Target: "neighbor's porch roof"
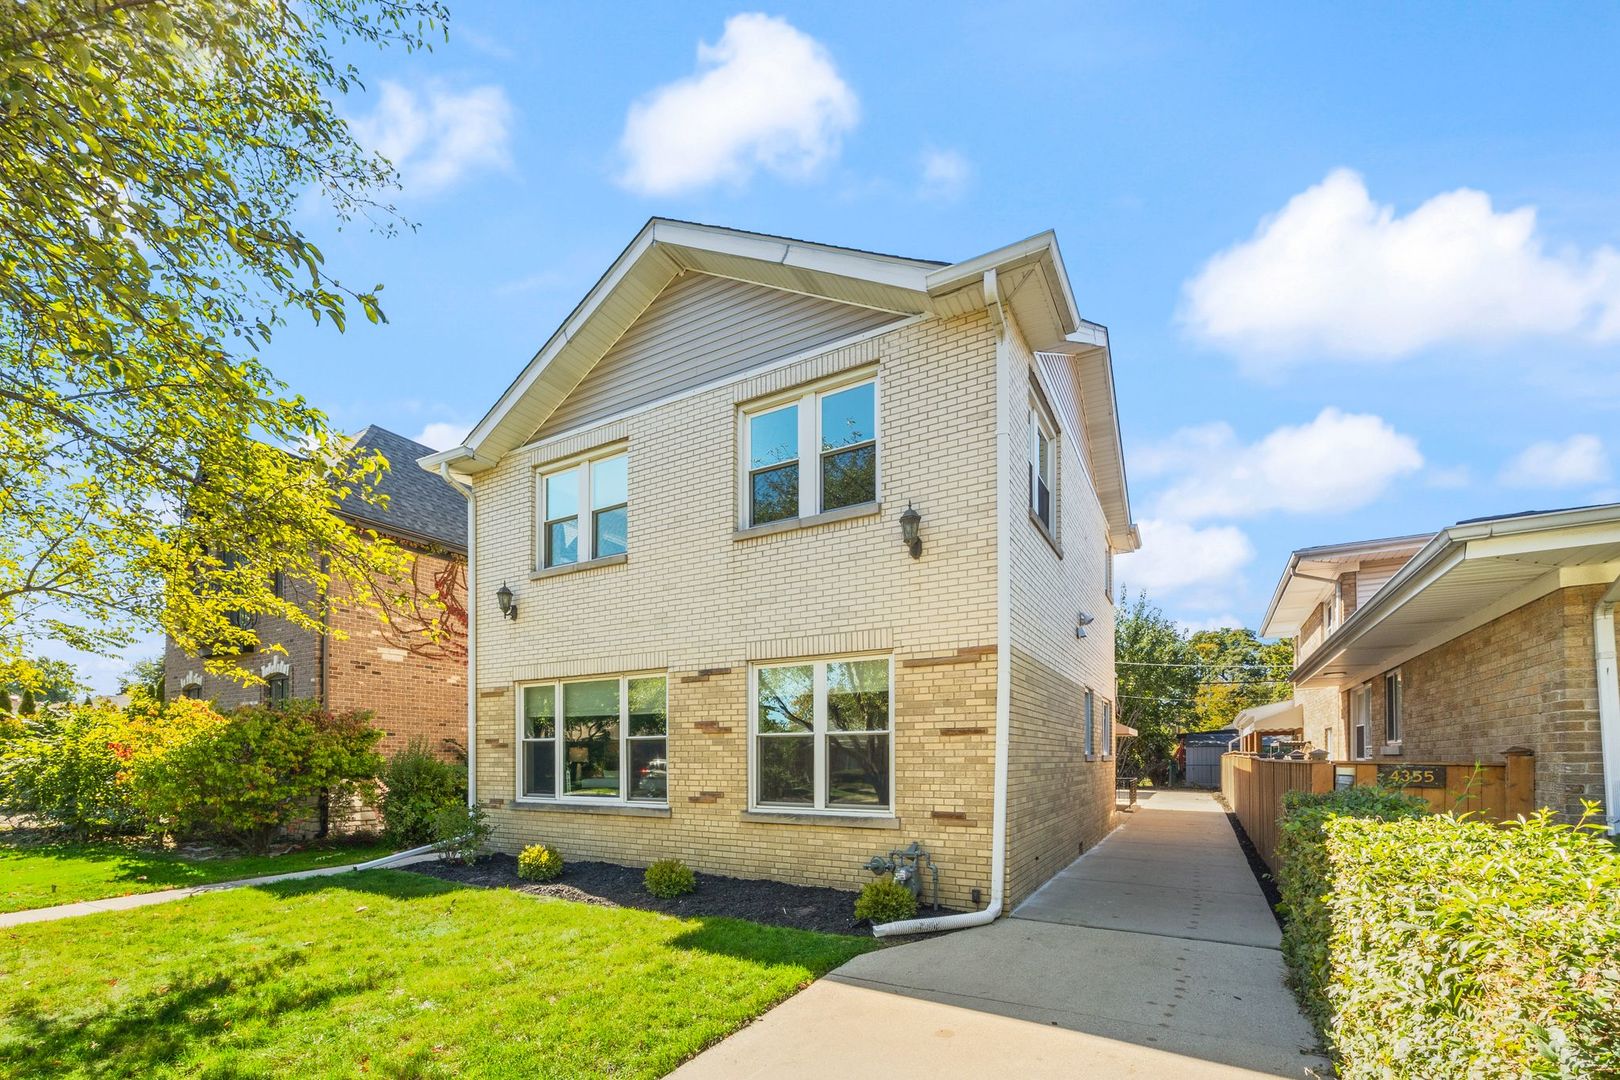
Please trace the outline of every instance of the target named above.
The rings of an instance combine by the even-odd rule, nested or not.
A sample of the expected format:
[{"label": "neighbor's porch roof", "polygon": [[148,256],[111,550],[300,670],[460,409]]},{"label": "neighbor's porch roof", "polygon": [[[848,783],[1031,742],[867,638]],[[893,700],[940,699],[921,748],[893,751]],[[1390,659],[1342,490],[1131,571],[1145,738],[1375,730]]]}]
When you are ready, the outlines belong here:
[{"label": "neighbor's porch roof", "polygon": [[1620,575],[1620,504],[1466,520],[1441,531],[1294,671],[1296,687],[1342,687],[1363,682],[1559,588],[1610,582]]}]

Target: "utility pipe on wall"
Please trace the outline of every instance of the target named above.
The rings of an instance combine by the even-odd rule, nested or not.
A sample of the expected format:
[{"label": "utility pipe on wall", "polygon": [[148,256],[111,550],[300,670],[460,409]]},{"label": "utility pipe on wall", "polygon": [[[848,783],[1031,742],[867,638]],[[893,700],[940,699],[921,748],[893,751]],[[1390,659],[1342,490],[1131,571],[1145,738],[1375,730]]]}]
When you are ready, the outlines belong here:
[{"label": "utility pipe on wall", "polygon": [[1620,833],[1620,674],[1617,669],[1614,609],[1620,602],[1620,578],[1617,578],[1599,600],[1594,611],[1594,652],[1598,699],[1599,729],[1604,785],[1604,812],[1608,831],[1612,834]]},{"label": "utility pipe on wall", "polygon": [[476,585],[476,494],[472,486],[455,480],[452,476],[447,462],[440,462],[440,476],[465,497],[468,505],[466,595],[465,607],[467,618],[467,668],[466,679],[467,701],[467,738],[466,745],[467,767],[467,806],[477,806],[476,783],[477,750],[476,745],[476,612],[478,607]]},{"label": "utility pipe on wall", "polygon": [[1010,739],[1011,641],[1011,541],[1014,525],[1013,506],[1012,447],[1015,436],[1011,373],[1012,359],[996,273],[993,269],[984,274],[985,297],[997,335],[996,360],[996,465],[1000,481],[997,485],[998,542],[997,547],[997,655],[995,756],[994,760],[991,871],[991,893],[987,907],[979,911],[953,915],[897,921],[873,926],[873,935],[879,938],[953,930],[991,923],[1002,914],[1006,860],[1008,762]]}]

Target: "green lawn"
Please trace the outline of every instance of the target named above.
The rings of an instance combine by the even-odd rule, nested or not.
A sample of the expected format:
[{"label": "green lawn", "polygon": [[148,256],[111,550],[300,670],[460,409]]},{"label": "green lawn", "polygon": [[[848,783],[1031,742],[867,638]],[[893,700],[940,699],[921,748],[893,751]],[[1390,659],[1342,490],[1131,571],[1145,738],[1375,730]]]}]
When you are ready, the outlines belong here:
[{"label": "green lawn", "polygon": [[147,850],[129,844],[111,843],[56,844],[8,843],[5,833],[0,833],[0,912],[9,912],[88,900],[367,861],[391,853],[395,847],[379,843],[317,845],[275,856],[231,856],[189,860],[176,854]]},{"label": "green lawn", "polygon": [[457,885],[406,871],[370,871],[211,894],[152,907],[0,931],[0,1076],[427,1076],[658,1077],[813,979],[875,944],[871,940],[768,927],[731,919],[686,920],[632,909],[608,908]]}]

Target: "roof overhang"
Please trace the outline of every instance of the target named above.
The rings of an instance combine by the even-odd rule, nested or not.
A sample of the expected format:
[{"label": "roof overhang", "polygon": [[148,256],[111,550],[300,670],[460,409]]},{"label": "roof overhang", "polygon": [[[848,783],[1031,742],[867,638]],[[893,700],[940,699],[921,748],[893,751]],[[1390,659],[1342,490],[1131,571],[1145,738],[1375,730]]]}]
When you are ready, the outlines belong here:
[{"label": "roof overhang", "polygon": [[1329,597],[1339,575],[1357,570],[1363,563],[1414,557],[1431,538],[1430,534],[1415,535],[1301,549],[1292,553],[1287,566],[1277,585],[1260,627],[1260,636],[1270,638],[1292,636],[1319,604]]},{"label": "roof overhang", "polygon": [[1114,382],[1112,359],[1107,327],[1084,321],[1080,329],[1065,336],[1063,340],[1037,351],[1066,356],[1078,396],[1083,431],[1095,489],[1105,515],[1111,549],[1120,554],[1137,551],[1141,545],[1140,532],[1132,520]]},{"label": "roof overhang", "polygon": [[1237,714],[1234,725],[1241,735],[1289,733],[1304,730],[1304,710],[1302,705],[1292,699],[1244,709]]},{"label": "roof overhang", "polygon": [[1620,503],[1602,506],[1479,520],[1455,525],[1436,535],[1365,605],[1357,610],[1294,671],[1296,687],[1342,687],[1361,683],[1559,588],[1611,582],[1620,574]]},{"label": "roof overhang", "polygon": [[[903,315],[958,315],[986,309],[985,274],[996,274],[1000,295],[1034,349],[1052,351],[1087,345],[1102,352],[1091,364],[1106,364],[1106,331],[1080,319],[1053,232],[1049,231],[953,265],[907,259],[753,233],[657,218],[649,221],[458,447],[422,458],[420,466],[435,472],[445,465],[464,477],[491,469],[508,452],[526,443],[551,413],[669,283],[682,272],[702,272]],[[1113,411],[1111,374],[1106,399],[1096,407]],[[1117,444],[1117,421],[1109,419],[1107,435]],[[1117,487],[1124,491],[1122,455]]]}]

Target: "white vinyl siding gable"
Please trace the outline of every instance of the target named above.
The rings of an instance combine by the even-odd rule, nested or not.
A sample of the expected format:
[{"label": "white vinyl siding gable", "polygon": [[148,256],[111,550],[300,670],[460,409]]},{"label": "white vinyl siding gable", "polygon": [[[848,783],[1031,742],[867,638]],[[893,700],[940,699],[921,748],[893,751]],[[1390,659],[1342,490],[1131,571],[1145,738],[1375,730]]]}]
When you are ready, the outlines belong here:
[{"label": "white vinyl siding gable", "polygon": [[536,432],[535,439],[543,438],[760,367],[901,321],[905,316],[700,273],[686,273],[673,281],[605,354]]}]

